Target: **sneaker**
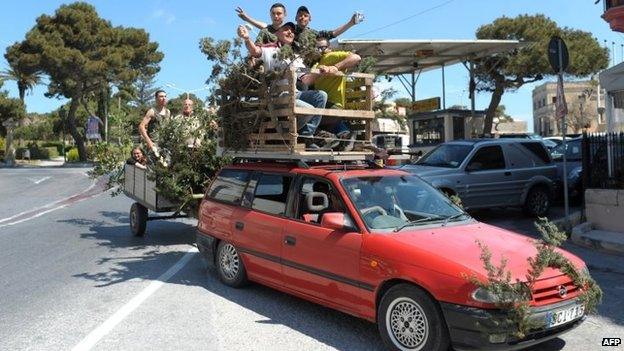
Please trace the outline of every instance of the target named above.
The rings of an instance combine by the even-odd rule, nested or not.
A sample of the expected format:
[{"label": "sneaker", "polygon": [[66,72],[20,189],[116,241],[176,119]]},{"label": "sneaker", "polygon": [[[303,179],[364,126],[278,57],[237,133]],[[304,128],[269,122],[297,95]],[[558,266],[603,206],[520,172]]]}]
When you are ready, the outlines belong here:
[{"label": "sneaker", "polygon": [[352,151],[355,143],[356,137],[355,133],[353,133],[347,130],[346,130],[337,134],[337,138],[342,139],[340,142],[341,147],[337,150],[339,151]]},{"label": "sneaker", "polygon": [[345,151],[345,152],[353,150],[356,138],[355,134],[351,134],[349,138],[342,142],[342,146],[340,150],[338,151]]},{"label": "sneaker", "polygon": [[323,140],[322,141],[322,145],[324,148],[333,149],[339,146],[340,142],[335,134],[328,132],[324,130],[318,130],[316,134],[315,133],[315,138]]},{"label": "sneaker", "polygon": [[309,143],[311,144],[306,144],[306,150],[309,151],[318,151],[322,148],[315,143]]}]

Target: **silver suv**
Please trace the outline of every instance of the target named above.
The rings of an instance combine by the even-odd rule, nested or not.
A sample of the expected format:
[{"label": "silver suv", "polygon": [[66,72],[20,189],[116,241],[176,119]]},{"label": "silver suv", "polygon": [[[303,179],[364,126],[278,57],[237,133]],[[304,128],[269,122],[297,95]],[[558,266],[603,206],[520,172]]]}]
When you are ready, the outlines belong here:
[{"label": "silver suv", "polygon": [[458,195],[466,209],[515,206],[522,206],[528,216],[544,216],[549,209],[553,190],[553,182],[557,173],[556,167],[542,142],[537,140],[519,139],[476,139],[453,141],[441,144],[424,156],[414,165],[407,165],[401,168],[419,176],[449,195]]}]

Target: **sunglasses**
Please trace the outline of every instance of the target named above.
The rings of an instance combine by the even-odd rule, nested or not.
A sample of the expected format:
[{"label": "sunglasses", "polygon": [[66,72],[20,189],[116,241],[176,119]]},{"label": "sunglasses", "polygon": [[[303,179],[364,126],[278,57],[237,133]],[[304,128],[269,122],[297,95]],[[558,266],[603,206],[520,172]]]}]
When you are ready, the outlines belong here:
[{"label": "sunglasses", "polygon": [[329,46],[317,46],[317,50],[320,51],[326,51],[324,50],[328,49]]}]

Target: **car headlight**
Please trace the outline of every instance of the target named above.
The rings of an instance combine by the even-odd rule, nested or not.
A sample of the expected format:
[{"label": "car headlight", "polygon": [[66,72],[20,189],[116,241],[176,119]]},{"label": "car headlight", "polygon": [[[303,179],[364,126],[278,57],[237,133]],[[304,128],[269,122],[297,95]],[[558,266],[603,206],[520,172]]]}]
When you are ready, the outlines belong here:
[{"label": "car headlight", "polygon": [[503,303],[507,303],[519,300],[528,299],[531,297],[530,290],[525,284],[521,283],[521,287],[514,292],[510,291],[496,293],[488,290],[484,288],[480,287],[474,290],[471,296],[473,300],[484,303],[492,304]]}]

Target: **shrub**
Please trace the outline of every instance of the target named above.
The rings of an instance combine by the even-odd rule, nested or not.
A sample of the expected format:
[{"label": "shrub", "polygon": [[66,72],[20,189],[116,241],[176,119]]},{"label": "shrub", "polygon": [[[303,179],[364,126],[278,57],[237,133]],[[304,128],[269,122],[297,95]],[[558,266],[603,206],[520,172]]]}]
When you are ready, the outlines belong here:
[{"label": "shrub", "polygon": [[2,137],[0,137],[0,151],[4,152],[5,150],[5,139]]},{"label": "shrub", "polygon": [[78,149],[76,148],[71,148],[67,153],[67,161],[70,162],[75,162],[79,161],[79,156]]}]

